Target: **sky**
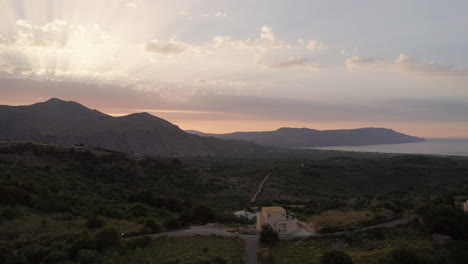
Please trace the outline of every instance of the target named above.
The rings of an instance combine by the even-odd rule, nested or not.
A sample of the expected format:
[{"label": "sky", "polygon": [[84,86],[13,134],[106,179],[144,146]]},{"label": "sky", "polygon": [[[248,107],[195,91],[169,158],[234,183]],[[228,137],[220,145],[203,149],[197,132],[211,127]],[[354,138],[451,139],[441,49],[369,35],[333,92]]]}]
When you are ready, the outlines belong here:
[{"label": "sky", "polygon": [[305,127],[317,129],[338,129],[368,127],[384,127],[421,137],[468,137],[468,0],[398,0],[386,1],[364,0],[182,0],[0,0],[0,104],[25,105],[47,100],[52,97],[79,102],[86,106],[116,116],[139,112],[147,112],[165,119],[185,129],[214,133],[275,130],[281,127]]}]

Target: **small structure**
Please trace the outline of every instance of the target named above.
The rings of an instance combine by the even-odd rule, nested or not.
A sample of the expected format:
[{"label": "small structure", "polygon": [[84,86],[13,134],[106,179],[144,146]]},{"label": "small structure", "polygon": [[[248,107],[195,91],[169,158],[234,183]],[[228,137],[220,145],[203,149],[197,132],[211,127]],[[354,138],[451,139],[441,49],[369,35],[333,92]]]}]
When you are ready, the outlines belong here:
[{"label": "small structure", "polygon": [[257,215],[253,213],[245,210],[240,210],[242,211],[238,211],[234,212],[234,216],[235,215],[238,217],[245,217],[249,219],[249,220],[255,218],[256,216]]},{"label": "small structure", "polygon": [[282,233],[289,234],[297,232],[299,229],[298,225],[298,221],[289,215],[287,213],[285,209],[281,207],[262,207],[261,211],[257,212],[257,220],[256,229],[261,230],[263,225],[269,225],[276,231],[281,234]]},{"label": "small structure", "polygon": [[464,204],[463,202],[463,207],[465,212],[468,212],[468,199]]}]

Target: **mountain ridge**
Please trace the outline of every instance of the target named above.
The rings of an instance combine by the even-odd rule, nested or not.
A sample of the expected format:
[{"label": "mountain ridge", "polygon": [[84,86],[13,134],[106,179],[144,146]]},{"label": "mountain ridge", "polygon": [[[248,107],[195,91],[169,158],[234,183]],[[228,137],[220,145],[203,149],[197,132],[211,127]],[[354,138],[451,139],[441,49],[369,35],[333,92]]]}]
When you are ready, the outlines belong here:
[{"label": "mountain ridge", "polygon": [[319,130],[307,128],[297,128],[283,127],[273,131],[243,132],[237,132],[222,134],[210,134],[197,131],[189,130],[189,132],[202,136],[206,136],[215,137],[223,139],[234,139],[248,141],[260,145],[265,146],[287,148],[316,147],[331,146],[346,146],[365,145],[388,144],[395,144],[421,142],[425,141],[425,139],[400,133],[388,128],[379,128],[369,127],[354,129]]},{"label": "mountain ridge", "polygon": [[165,120],[147,113],[136,113],[119,117],[114,117],[86,107],[76,102],[53,98],[47,101],[25,106],[0,106],[0,140],[20,140],[62,144],[67,145],[82,144],[130,153],[141,153],[155,156],[160,155],[235,155],[241,153],[249,153],[263,148],[252,143],[233,140],[224,140],[213,138],[202,137],[186,133],[177,126]]}]

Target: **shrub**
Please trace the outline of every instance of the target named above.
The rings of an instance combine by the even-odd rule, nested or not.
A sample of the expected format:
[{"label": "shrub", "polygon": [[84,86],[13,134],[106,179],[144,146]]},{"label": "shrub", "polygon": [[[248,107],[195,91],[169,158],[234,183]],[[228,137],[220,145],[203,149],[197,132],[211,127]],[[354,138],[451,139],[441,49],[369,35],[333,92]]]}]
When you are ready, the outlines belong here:
[{"label": "shrub", "polygon": [[215,213],[209,208],[205,206],[201,205],[196,205],[192,210],[192,218],[196,223],[200,223],[202,224],[214,221],[215,217]]},{"label": "shrub", "polygon": [[424,258],[420,256],[415,252],[411,251],[407,249],[395,249],[387,256],[385,264],[426,264],[430,263]]},{"label": "shrub", "polygon": [[79,251],[83,249],[92,250],[96,249],[96,242],[94,238],[88,235],[83,235],[74,239],[70,247],[68,252],[70,257],[73,258],[77,256]]},{"label": "shrub", "polygon": [[97,251],[93,250],[89,250],[83,249],[84,250],[80,250],[77,255],[77,259],[79,262],[84,264],[99,263],[102,261],[102,257],[101,256]]},{"label": "shrub", "polygon": [[44,258],[44,262],[47,263],[62,263],[67,260],[68,260],[68,256],[66,252],[61,251],[57,250],[53,250]]},{"label": "shrub", "polygon": [[1,217],[7,220],[12,220],[18,216],[19,214],[19,212],[15,209],[7,207],[8,208],[3,208],[1,211]]},{"label": "shrub", "polygon": [[272,263],[272,256],[269,248],[260,248],[257,253],[258,259],[260,263],[264,264],[268,264]]},{"label": "shrub", "polygon": [[129,212],[132,216],[137,217],[144,217],[148,216],[149,212],[149,211],[148,207],[141,203],[138,203],[134,204],[130,207]]},{"label": "shrub", "polygon": [[89,229],[94,229],[103,227],[105,225],[105,221],[102,218],[95,215],[93,215],[88,219],[86,223],[86,227]]},{"label": "shrub", "polygon": [[152,240],[149,236],[145,236],[143,237],[142,237],[131,239],[125,241],[125,245],[127,249],[133,250],[137,248],[145,248],[151,246],[152,242]]},{"label": "shrub", "polygon": [[29,261],[34,262],[40,262],[47,254],[47,250],[41,245],[36,244],[32,244],[24,247],[20,249],[20,253],[26,257]]},{"label": "shrub", "polygon": [[346,252],[338,250],[332,250],[323,254],[320,259],[320,264],[352,264],[354,263],[351,258]]},{"label": "shrub", "polygon": [[116,245],[117,245],[120,239],[121,235],[119,231],[114,228],[109,227],[103,229],[96,233],[95,237],[96,245],[98,249],[102,249]]},{"label": "shrub", "polygon": [[279,237],[278,233],[274,231],[272,227],[269,225],[263,225],[260,234],[260,242],[265,245],[271,246],[276,244],[278,242],[279,238]]},{"label": "shrub", "polygon": [[149,230],[152,233],[156,233],[160,232],[160,226],[152,219],[147,219],[145,223],[145,228]]},{"label": "shrub", "polygon": [[167,218],[164,222],[164,226],[169,229],[175,229],[180,227],[180,223],[179,222],[176,218],[172,217]]},{"label": "shrub", "polygon": [[31,205],[32,200],[29,194],[26,192],[17,188],[13,187],[0,187],[0,202],[1,204],[14,205],[18,204],[25,205]]}]

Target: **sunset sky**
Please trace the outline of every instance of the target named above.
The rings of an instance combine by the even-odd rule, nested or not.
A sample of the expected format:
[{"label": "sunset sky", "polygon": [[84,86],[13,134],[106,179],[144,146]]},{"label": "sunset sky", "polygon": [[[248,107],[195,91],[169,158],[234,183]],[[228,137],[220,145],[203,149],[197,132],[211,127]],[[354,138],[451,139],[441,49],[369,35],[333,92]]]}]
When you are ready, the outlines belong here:
[{"label": "sunset sky", "polygon": [[384,127],[421,137],[468,137],[468,0],[398,0],[386,1],[364,0],[171,0],[0,0],[0,104],[17,105],[30,104],[54,97],[79,102],[86,106],[116,116],[139,112],[147,112],[163,118],[183,128],[215,133],[225,132],[271,130],[286,126],[326,129],[369,127]]}]

